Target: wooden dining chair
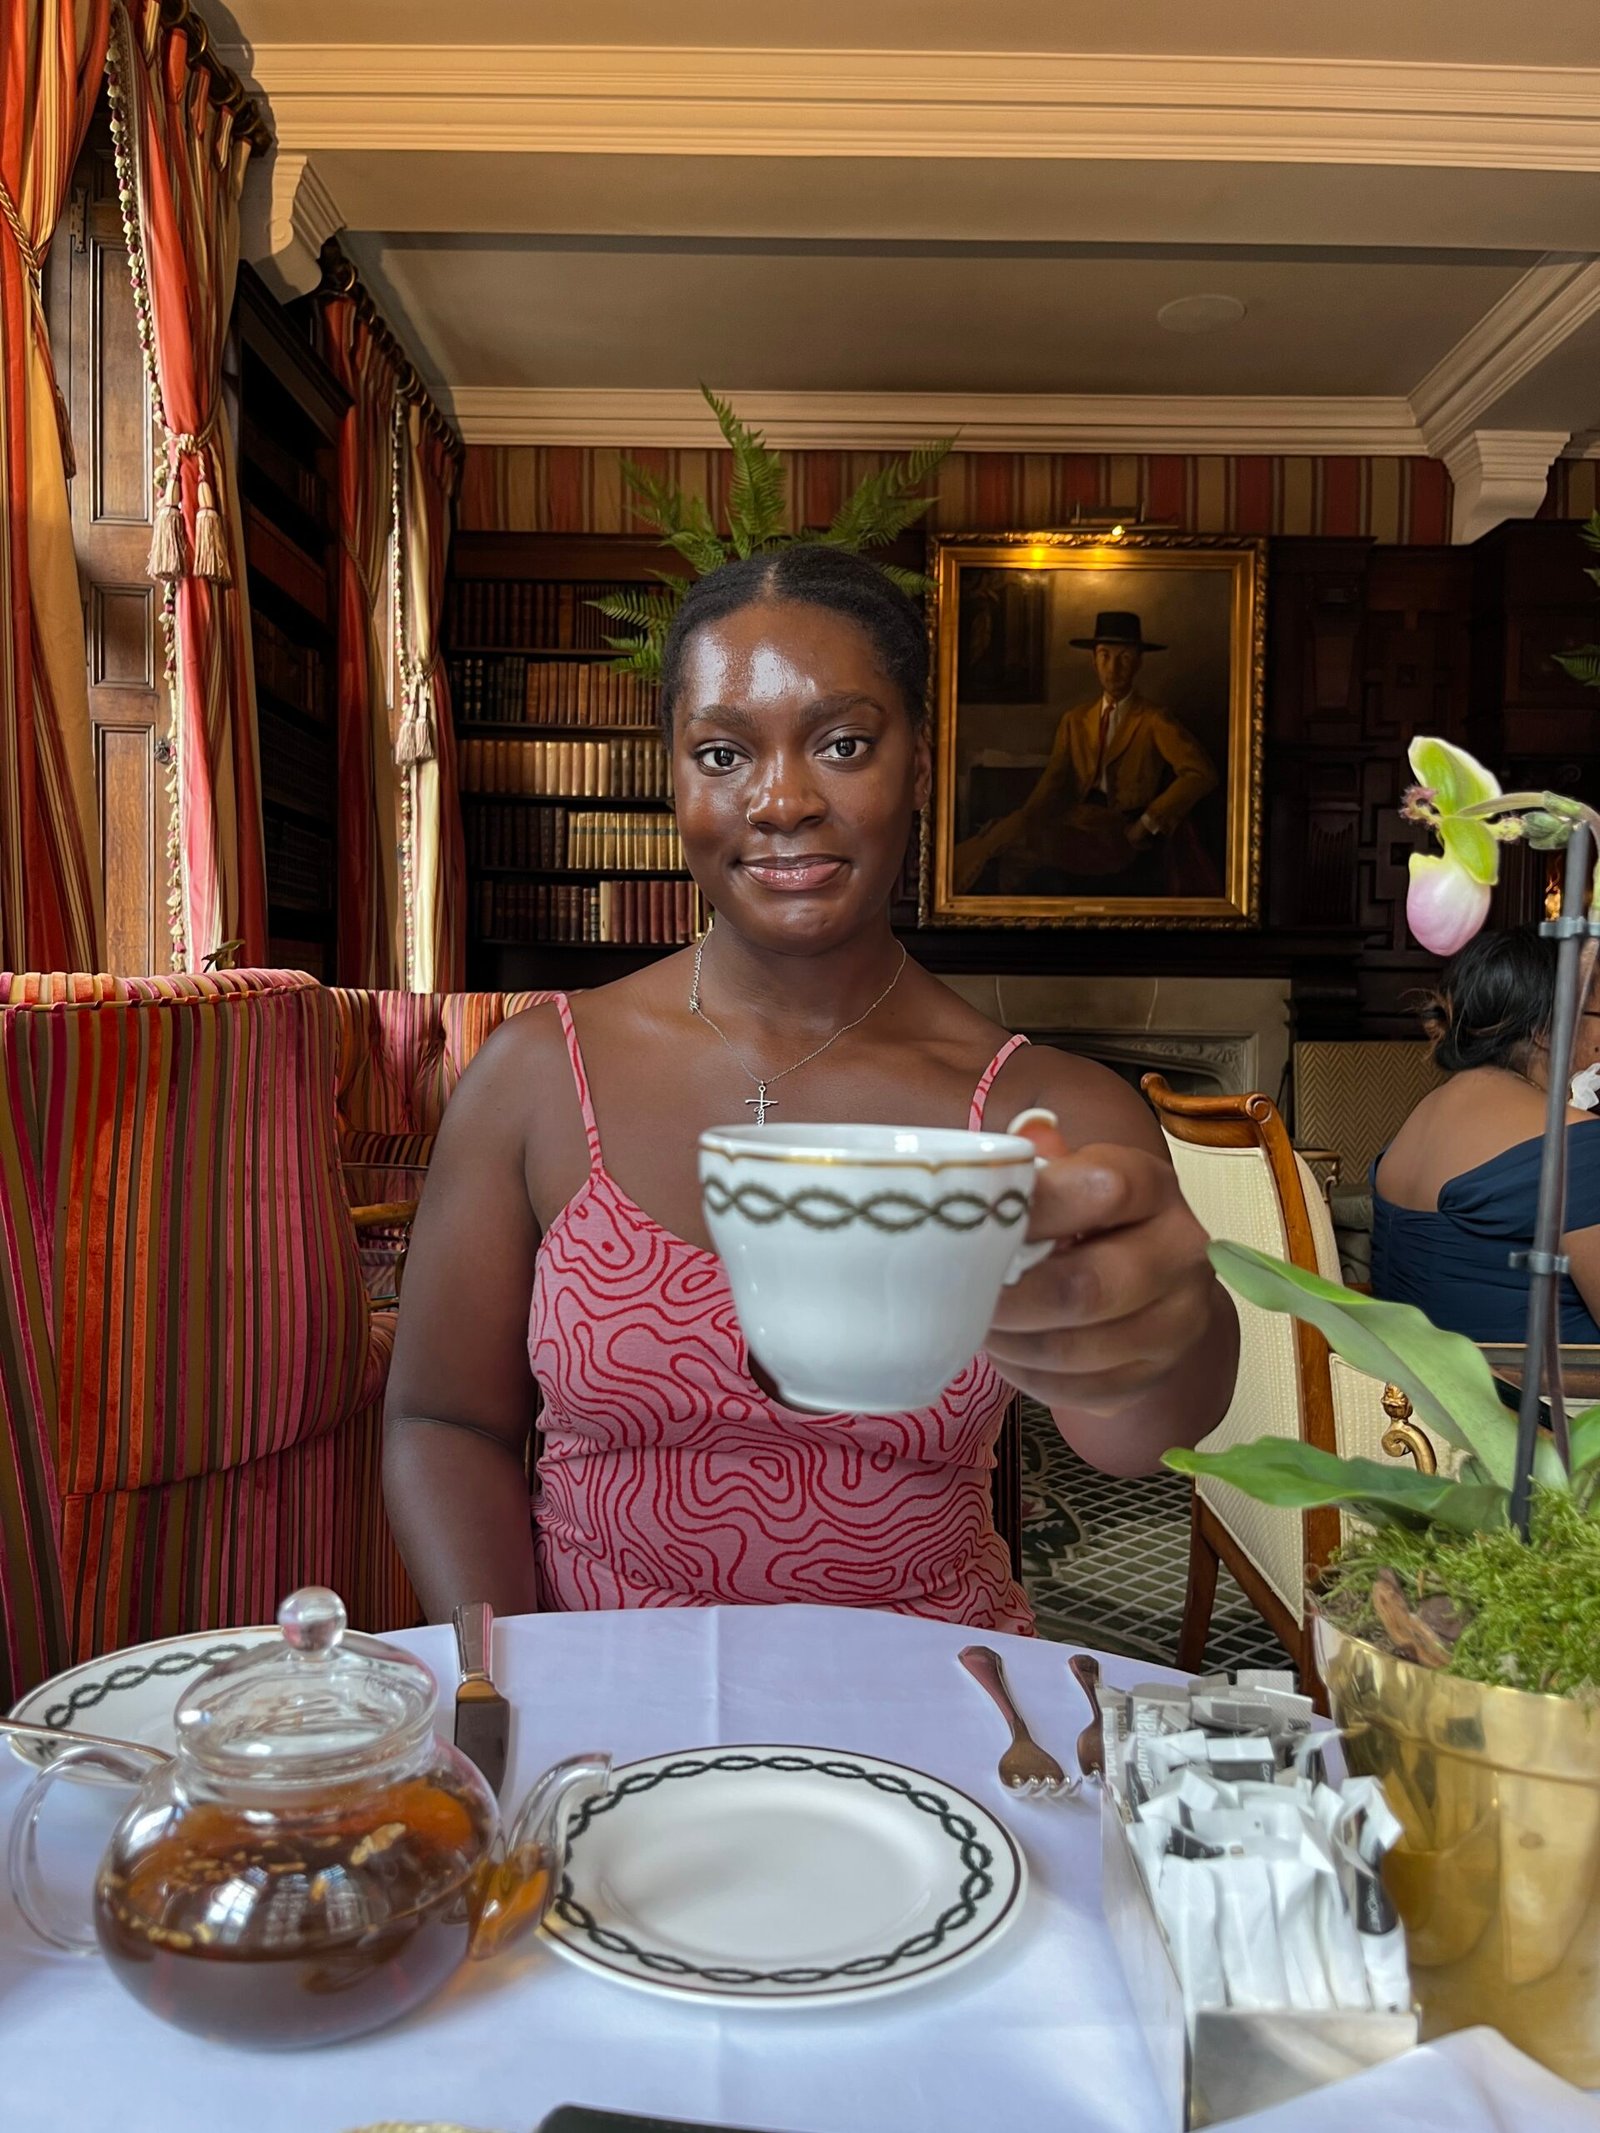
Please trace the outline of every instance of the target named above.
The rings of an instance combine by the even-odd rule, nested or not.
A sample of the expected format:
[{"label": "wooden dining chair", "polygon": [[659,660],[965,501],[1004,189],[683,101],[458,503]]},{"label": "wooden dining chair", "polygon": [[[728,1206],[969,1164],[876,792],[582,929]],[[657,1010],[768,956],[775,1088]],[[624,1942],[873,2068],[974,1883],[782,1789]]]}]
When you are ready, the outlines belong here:
[{"label": "wooden dining chair", "polygon": [[[1338,1258],[1327,1206],[1308,1169],[1295,1153],[1276,1105],[1264,1094],[1180,1095],[1153,1073],[1140,1083],[1160,1120],[1184,1196],[1209,1235],[1249,1245],[1337,1282]],[[1223,1420],[1203,1442],[1208,1451],[1270,1435],[1294,1438],[1344,1456],[1411,1455],[1426,1466],[1434,1454],[1401,1396],[1332,1355],[1324,1336],[1303,1322],[1237,1300],[1241,1353],[1234,1397]],[[1342,1514],[1333,1507],[1300,1512],[1263,1505],[1218,1481],[1199,1478],[1192,1489],[1189,1585],[1176,1658],[1187,1671],[1201,1669],[1220,1567],[1223,1562],[1293,1659],[1310,1693],[1318,1688],[1304,1597],[1308,1582],[1342,1539]]]},{"label": "wooden dining chair", "polygon": [[1012,1577],[1018,1583],[1022,1583],[1022,1535],[1023,1513],[1021,1430],[1022,1396],[1016,1393],[1009,1402],[995,1448],[996,1463],[992,1478],[993,1511],[995,1527],[1007,1549]]}]

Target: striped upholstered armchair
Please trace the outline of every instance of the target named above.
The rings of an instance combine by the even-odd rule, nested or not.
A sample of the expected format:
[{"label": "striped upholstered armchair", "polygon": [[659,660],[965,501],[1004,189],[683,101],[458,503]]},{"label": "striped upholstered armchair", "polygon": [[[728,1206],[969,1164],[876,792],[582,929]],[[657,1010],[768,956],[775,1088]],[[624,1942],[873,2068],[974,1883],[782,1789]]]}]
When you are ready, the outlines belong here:
[{"label": "striped upholstered armchair", "polygon": [[[361,1282],[354,1222],[342,1188],[334,1104],[336,1018],[326,990],[299,972],[233,971],[200,978],[0,977],[0,1184],[27,1248],[0,1264],[0,1330],[21,1329],[3,1369],[15,1473],[19,1403],[49,1444],[54,1472],[31,1471],[32,1528],[53,1519],[65,1641],[74,1659],[154,1636],[269,1619],[284,1592],[303,1582],[329,1583],[342,1593],[358,1626],[380,1628],[415,1618],[415,1605],[385,1522],[380,1483],[381,1405],[393,1335],[393,1315],[372,1309]],[[47,1625],[30,1636],[17,1667],[50,1664],[50,1570],[37,1549],[45,1601],[20,1595],[7,1613]],[[7,1581],[15,1568],[0,1504]],[[0,1450],[0,1491],[13,1488]]]},{"label": "striped upholstered armchair", "polygon": [[406,1196],[401,1178],[394,1177],[395,1191],[379,1190],[386,1172],[420,1172],[426,1167],[445,1106],[468,1065],[494,1029],[511,1016],[552,996],[545,991],[437,993],[329,988],[339,1026],[337,1097],[342,1161],[362,1176],[353,1197],[364,1201]]}]

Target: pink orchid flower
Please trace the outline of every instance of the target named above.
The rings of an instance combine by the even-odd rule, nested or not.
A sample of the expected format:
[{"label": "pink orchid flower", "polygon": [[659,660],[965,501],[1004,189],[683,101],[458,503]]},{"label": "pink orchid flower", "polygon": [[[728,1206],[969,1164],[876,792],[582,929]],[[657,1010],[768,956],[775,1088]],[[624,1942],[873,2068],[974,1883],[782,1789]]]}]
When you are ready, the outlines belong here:
[{"label": "pink orchid flower", "polygon": [[1423,947],[1442,957],[1452,956],[1481,929],[1488,915],[1492,889],[1498,877],[1500,838],[1488,820],[1464,816],[1464,810],[1501,797],[1501,788],[1493,776],[1472,755],[1439,738],[1422,736],[1410,743],[1409,762],[1419,783],[1406,793],[1402,811],[1407,819],[1427,822],[1443,845],[1442,857],[1418,852],[1410,856],[1407,919],[1412,934]]}]

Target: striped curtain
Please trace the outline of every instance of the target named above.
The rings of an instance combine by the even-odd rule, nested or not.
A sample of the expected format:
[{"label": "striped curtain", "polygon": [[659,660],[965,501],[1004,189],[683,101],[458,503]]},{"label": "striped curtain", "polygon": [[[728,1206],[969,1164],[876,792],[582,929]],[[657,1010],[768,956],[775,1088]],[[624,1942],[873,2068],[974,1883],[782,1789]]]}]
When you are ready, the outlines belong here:
[{"label": "striped curtain", "polygon": [[337,447],[341,535],[337,733],[339,815],[338,970],[342,982],[385,989],[405,985],[405,915],[401,882],[401,788],[390,709],[389,568],[395,509],[397,372],[351,294],[333,293],[318,305],[319,341],[328,363],[352,400]]},{"label": "striped curtain", "polygon": [[161,0],[130,0],[113,11],[111,74],[123,212],[155,403],[167,439],[150,573],[165,583],[173,707],[175,838],[169,908],[174,968],[200,968],[208,955],[232,941],[238,961],[255,965],[266,959],[267,907],[254,677],[247,609],[242,517],[232,438],[222,399],[222,361],[237,275],[240,194],[249,152],[209,73],[191,65],[184,29],[164,27]]},{"label": "striped curtain", "polygon": [[465,850],[460,807],[456,744],[446,671],[438,649],[452,506],[460,476],[461,456],[415,401],[407,401],[399,414],[399,618],[403,718],[397,747],[406,804],[405,866],[409,988],[422,993],[456,991],[465,985]]},{"label": "striped curtain", "polygon": [[108,0],[0,0],[0,479],[0,891],[0,967],[98,967],[104,952],[103,898],[83,628],[66,485],[72,467],[64,407],[56,384],[41,296],[41,269],[102,80],[108,28]]}]

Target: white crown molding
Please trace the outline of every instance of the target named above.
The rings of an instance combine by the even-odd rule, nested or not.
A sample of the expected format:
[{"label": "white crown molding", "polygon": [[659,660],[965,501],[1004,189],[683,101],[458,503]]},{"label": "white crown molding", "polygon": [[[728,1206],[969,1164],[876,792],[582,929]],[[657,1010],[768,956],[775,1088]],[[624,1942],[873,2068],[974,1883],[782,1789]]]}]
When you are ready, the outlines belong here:
[{"label": "white crown molding", "polygon": [[251,157],[241,201],[240,240],[242,255],[255,266],[279,301],[288,301],[314,290],[321,278],[320,251],[327,239],[344,227],[344,217],[308,156],[277,147],[268,157]]},{"label": "white crown molding", "polygon": [[[764,392],[729,390],[742,417],[782,449],[897,449],[949,434],[967,451],[1242,453],[1419,456],[1425,448],[1406,401],[1398,398],[1088,396],[886,392]],[[463,438],[470,443],[688,448],[716,447],[721,441],[714,419],[697,390],[678,389],[489,388],[456,385],[450,396]]]},{"label": "white crown molding", "polygon": [[1568,442],[1567,431],[1479,430],[1457,439],[1444,455],[1453,483],[1451,541],[1458,545],[1470,543],[1505,520],[1535,517],[1546,496],[1549,470]]},{"label": "white crown molding", "polygon": [[1600,261],[1548,258],[1531,267],[1417,385],[1410,397],[1412,411],[1430,453],[1447,459],[1457,442],[1471,434],[1504,396],[1544,363],[1576,332],[1600,311]]},{"label": "white crown molding", "polygon": [[1536,170],[1600,171],[1600,68],[1535,68],[1209,56],[548,46],[265,43],[221,52],[246,66],[269,100],[278,137],[302,152],[323,148],[766,157],[909,157],[1366,164]]}]

